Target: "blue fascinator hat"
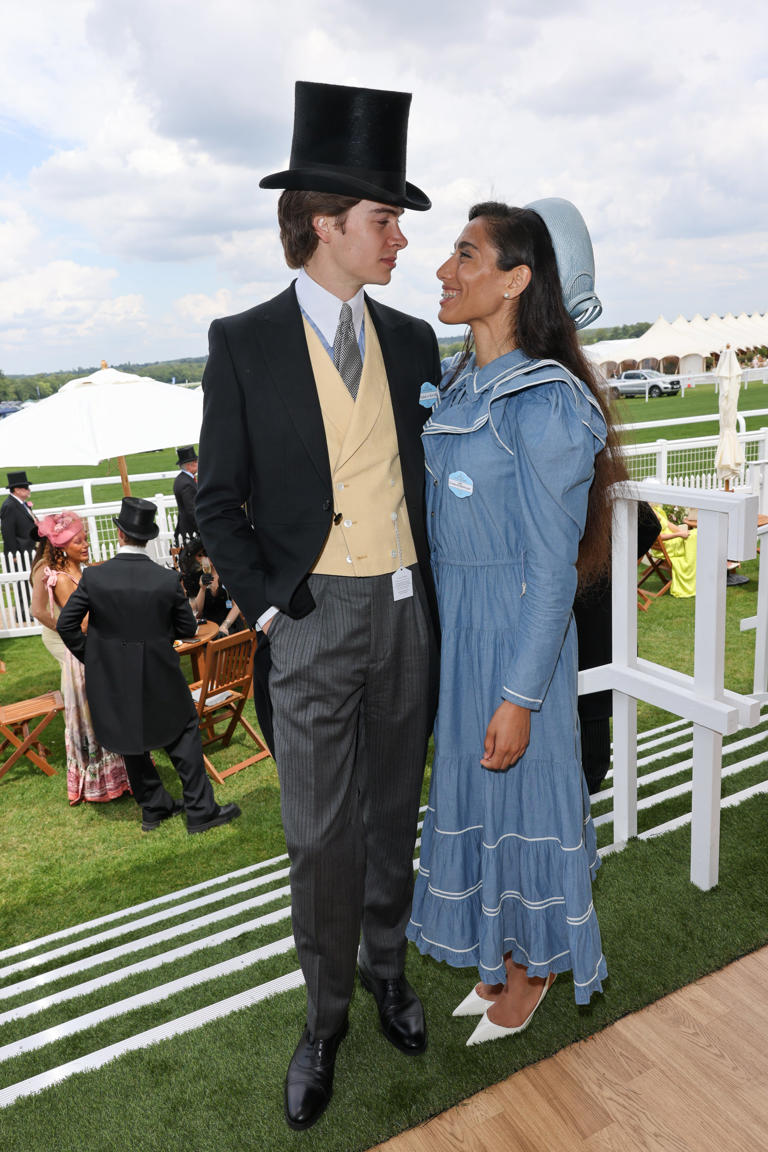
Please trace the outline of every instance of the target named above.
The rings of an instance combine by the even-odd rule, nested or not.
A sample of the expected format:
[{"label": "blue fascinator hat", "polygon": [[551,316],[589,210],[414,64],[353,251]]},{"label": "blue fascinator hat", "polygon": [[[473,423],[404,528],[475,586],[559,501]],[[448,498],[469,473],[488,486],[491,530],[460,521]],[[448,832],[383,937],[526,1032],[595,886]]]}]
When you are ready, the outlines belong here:
[{"label": "blue fascinator hat", "polygon": [[598,318],[602,311],[602,305],[594,290],[595,271],[593,249],[588,229],[580,212],[570,201],[560,198],[553,197],[537,200],[524,206],[528,209],[534,211],[542,218],[550,235],[556,257],[565,306],[577,329],[584,328]]}]

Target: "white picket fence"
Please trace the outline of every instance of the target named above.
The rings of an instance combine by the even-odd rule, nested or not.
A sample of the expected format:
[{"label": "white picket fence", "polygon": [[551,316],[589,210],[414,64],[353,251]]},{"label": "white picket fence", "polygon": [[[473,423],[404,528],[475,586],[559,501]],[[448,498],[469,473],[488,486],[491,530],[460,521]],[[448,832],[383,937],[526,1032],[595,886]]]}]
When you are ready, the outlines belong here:
[{"label": "white picket fence", "polygon": [[[13,553],[6,555],[0,551],[0,638],[5,638],[39,634],[41,630],[31,613],[31,595],[30,578],[32,559],[30,554]],[[88,525],[91,562],[101,562],[113,556],[117,549],[117,530],[112,518],[119,512],[121,500],[117,499],[107,503],[72,505],[72,509],[78,513]],[[173,530],[177,514],[177,506],[173,496],[159,494],[151,497],[158,507],[159,536],[148,543],[147,552],[156,562],[166,566],[172,566],[171,548],[174,543]],[[40,518],[55,509],[35,509]],[[67,482],[67,487],[75,487],[87,482]],[[61,485],[51,484],[44,487],[55,489]],[[42,489],[44,485],[35,485],[36,493]]]},{"label": "white picket fence", "polygon": [[[646,444],[625,444],[624,453],[631,479],[636,482],[652,478],[667,485],[708,492],[722,487],[714,469],[717,435],[673,440],[662,439]],[[81,496],[82,503],[72,502],[69,506],[88,522],[92,560],[98,562],[113,556],[117,546],[116,530],[111,520],[120,508],[119,479],[114,476],[36,484],[34,490],[36,498],[47,491],[71,490]],[[29,563],[18,555],[10,561],[0,552],[0,638],[40,633],[30,612]],[[759,513],[768,514],[768,431],[768,427],[738,434],[745,453],[744,475],[736,481],[734,488],[759,495]],[[160,536],[149,552],[161,563],[169,563],[177,510],[173,495],[159,493],[152,497],[159,509]],[[130,475],[131,484],[141,481],[166,482],[178,475],[176,471]],[[717,416],[659,421],[660,428],[681,424],[717,422]],[[110,486],[119,490],[111,500],[98,503],[93,501],[93,489]],[[742,417],[768,417],[768,410],[755,410],[740,414],[740,428],[744,428]],[[635,429],[646,425],[626,425],[620,430],[628,436]],[[36,514],[41,517],[53,509],[35,507]]]},{"label": "white picket fence", "polygon": [[[641,480],[651,477],[663,483],[713,490],[721,486],[715,471],[715,459],[718,442],[717,434],[679,439],[660,438],[653,442],[643,443],[625,443],[623,450],[631,480]],[[736,487],[752,487],[757,480],[751,467],[761,465],[768,457],[768,426],[747,432],[741,420],[738,438],[743,448],[745,464],[742,477],[736,481]],[[679,423],[711,422],[717,425],[717,416],[683,421],[669,421],[666,426]],[[627,425],[621,430],[627,440],[631,441],[631,433],[644,425]],[[762,411],[745,414],[760,417],[768,415]]]}]

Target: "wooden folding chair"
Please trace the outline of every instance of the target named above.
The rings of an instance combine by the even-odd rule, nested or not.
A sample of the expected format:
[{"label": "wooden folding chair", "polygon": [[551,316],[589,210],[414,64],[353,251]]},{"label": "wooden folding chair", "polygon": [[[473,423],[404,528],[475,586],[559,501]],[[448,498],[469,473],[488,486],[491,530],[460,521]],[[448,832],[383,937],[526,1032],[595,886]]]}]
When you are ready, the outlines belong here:
[{"label": "wooden folding chair", "polygon": [[[643,611],[647,611],[650,601],[666,593],[672,585],[672,563],[660,535],[648,551],[638,560],[638,579],[637,583],[638,597],[638,607]],[[655,574],[662,583],[661,588],[654,592],[644,587],[649,578]]]},{"label": "wooden folding chair", "polygon": [[[65,706],[59,690],[49,692],[41,696],[12,704],[0,706],[0,735],[3,739],[0,749],[0,755],[10,746],[14,749],[0,765],[0,778],[21,758],[25,757],[48,776],[57,773],[44,757],[49,753],[39,742],[40,734]],[[39,720],[37,726],[30,732],[30,722]],[[37,750],[32,746],[37,744]]]},{"label": "wooden folding chair", "polygon": [[[257,638],[255,632],[245,631],[221,639],[210,641],[207,645],[201,680],[189,685],[197,711],[204,747],[220,740],[222,748],[228,746],[238,724],[243,727],[260,750],[256,754],[220,771],[216,769],[208,757],[204,756],[205,766],[211,777],[220,783],[227,777],[271,755],[270,751],[260,735],[242,715],[250,685],[253,659]],[[226,721],[226,730],[217,732],[216,727]]]}]

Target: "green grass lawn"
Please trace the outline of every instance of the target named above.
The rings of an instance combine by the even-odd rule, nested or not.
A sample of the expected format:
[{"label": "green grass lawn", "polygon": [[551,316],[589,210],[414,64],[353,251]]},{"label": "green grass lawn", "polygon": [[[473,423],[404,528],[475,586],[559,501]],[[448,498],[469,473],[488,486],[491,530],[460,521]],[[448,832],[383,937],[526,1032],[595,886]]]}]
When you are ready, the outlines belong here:
[{"label": "green grass lawn", "polygon": [[[223,835],[187,837],[181,819],[160,834],[142,835],[139,830],[139,810],[131,798],[101,805],[83,804],[70,809],[66,800],[63,719],[60,715],[46,730],[45,738],[59,774],[48,778],[25,762],[16,765],[0,782],[1,863],[0,940],[7,946],[112,909],[116,890],[131,890],[133,903],[285,851],[279,816],[279,791],[274,761],[267,759],[233,776],[214,789],[220,802],[237,801],[244,813]],[[693,669],[695,599],[677,600],[668,595],[654,601],[647,613],[638,613],[640,655],[690,674]],[[756,613],[758,560],[741,565],[750,583],[728,589],[725,664],[726,687],[747,694],[752,688],[755,632],[740,632],[739,621]],[[0,641],[0,655],[9,670],[0,680],[0,692],[4,700],[24,699],[58,687],[59,667],[36,636]],[[675,719],[671,714],[639,701],[637,726],[644,731]],[[228,765],[249,754],[243,737],[237,736],[230,748],[214,751],[214,763]],[[162,753],[157,756],[161,772],[174,796],[180,792],[176,774]],[[251,702],[246,713],[255,724]]]},{"label": "green grass lawn", "polygon": [[[94,499],[98,502],[120,499],[122,492],[117,460],[106,460],[96,465],[31,467],[26,469],[32,489],[32,498],[35,508],[64,507],[82,503],[82,498],[77,489],[63,489],[34,493],[35,485],[62,480],[67,481],[100,477],[109,477],[113,483],[109,486],[100,486],[94,490]],[[137,475],[177,470],[175,447],[161,450],[131,455],[125,458],[129,474]],[[131,488],[133,496],[149,498],[158,493],[169,495],[173,489],[173,477],[165,480],[144,481],[132,483]]]},{"label": "green grass lawn", "polygon": [[[717,434],[718,398],[713,384],[699,384],[696,388],[686,389],[675,397],[662,397],[646,400],[641,397],[621,397],[613,401],[615,419],[622,424],[629,424],[688,418],[696,416],[713,415],[713,424],[695,424],[687,428],[683,425],[673,426],[666,430],[657,428],[637,429],[625,435],[625,441],[632,443],[647,443],[663,437],[670,440],[685,438],[691,436],[709,436]],[[768,379],[749,382],[748,388],[740,392],[739,407],[742,411],[768,409]],[[752,417],[746,419],[747,430],[752,431],[768,425],[768,417]]]},{"label": "green grass lawn", "polygon": [[[471,983],[471,974],[449,969],[409,950],[408,973],[426,1003],[431,1041],[424,1057],[407,1059],[381,1039],[370,998],[357,989],[351,1007],[351,1033],[340,1051],[334,1104],[319,1125],[308,1134],[291,1133],[282,1118],[282,1077],[303,1025],[304,991],[297,989],[145,1050],[128,1054],[98,1071],[78,1076],[0,1112],[1,1152],[274,1152],[298,1146],[332,1152],[359,1151],[443,1109],[518,1069],[598,1030],[628,1012],[768,941],[768,797],[762,796],[723,813],[720,885],[702,894],[688,883],[689,828],[631,846],[605,860],[594,889],[610,976],[604,993],[587,1008],[575,1008],[568,980],[558,980],[534,1027],[513,1042],[464,1048],[467,1030],[449,1014]],[[215,787],[218,800],[238,802],[244,815],[227,827],[190,838],[180,818],[151,834],[141,834],[138,808],[132,799],[70,807],[66,797],[62,717],[45,731],[57,775],[49,778],[23,761],[0,780],[0,949],[277,857],[284,852],[275,764],[265,759]],[[191,990],[0,1065],[0,1087],[201,1006],[296,968],[295,952],[270,959],[256,974],[248,968],[209,988]],[[695,600],[675,600],[666,595],[639,616],[639,654],[687,673],[692,672]],[[59,667],[36,636],[0,641],[0,656],[9,669],[0,679],[0,699],[22,699],[59,686]],[[757,560],[741,565],[750,583],[727,589],[726,686],[741,693],[751,691],[755,632],[740,633],[739,620],[756,612]],[[130,460],[131,471],[172,468],[172,450]],[[675,718],[642,702],[637,707],[642,732]],[[148,985],[139,977],[97,995],[98,1005],[138,991]],[[289,933],[288,921],[248,936],[249,948]],[[215,763],[232,764],[247,753],[241,741],[214,753]],[[173,795],[180,795],[178,778],[162,754],[159,769]],[[690,796],[665,803],[663,820],[690,808]],[[211,962],[198,957],[176,962],[173,978]],[[18,1022],[0,1028],[0,1045],[26,1034]],[[40,1027],[54,1027],[69,1014],[52,1008],[41,1015]],[[642,407],[667,412],[679,402],[658,400]],[[215,958],[234,956],[247,945],[229,944]],[[766,767],[759,765],[748,780],[766,779]],[[611,842],[611,828],[602,826],[599,843]],[[597,800],[596,814],[611,805]]]},{"label": "green grass lawn", "polygon": [[[350,1007],[351,1031],[340,1051],[333,1104],[312,1133],[289,1132],[282,1116],[282,1079],[304,1019],[304,989],[285,992],[187,1033],[123,1056],[98,1070],[71,1077],[38,1095],[22,1099],[0,1112],[0,1146],[4,1152],[282,1152],[298,1146],[330,1152],[362,1151],[571,1043],[768,941],[768,797],[760,796],[722,815],[720,884],[705,894],[688,883],[690,829],[635,844],[605,860],[594,889],[609,972],[604,992],[587,1008],[575,1008],[568,979],[559,979],[532,1028],[513,1042],[465,1048],[469,1028],[450,1014],[471,983],[471,973],[445,968],[409,949],[406,971],[425,1002],[431,1039],[424,1057],[407,1059],[382,1040],[370,998],[357,988]],[[151,834],[140,833],[138,808],[130,798],[103,805],[67,806],[63,767],[63,730],[60,718],[51,726],[49,743],[59,774],[51,778],[21,764],[0,781],[0,947],[7,947],[274,857],[284,852],[275,766],[270,759],[253,766],[216,788],[219,799],[239,802],[242,818],[205,836],[189,837],[180,819]],[[0,1064],[0,1088],[134,1035],[296,969],[293,949],[253,967],[167,997]],[[691,671],[694,602],[664,596],[639,618],[641,655]],[[35,637],[0,642],[0,655],[9,665],[1,689],[16,698],[56,686],[59,668]],[[756,561],[742,566],[751,583],[728,590],[727,684],[740,692],[750,689],[754,634],[738,631],[738,620],[755,611]],[[81,1008],[76,1001],[0,1027],[0,1045],[155,985],[139,974],[103,988]],[[285,936],[291,930],[286,920],[168,965],[161,979],[173,979]],[[640,729],[658,726],[672,717],[640,703]],[[51,985],[51,990],[114,968],[113,961]],[[161,756],[161,773],[175,795],[180,791],[174,772]],[[662,816],[669,819],[691,801],[669,801]],[[98,945],[76,952],[83,964]],[[0,1005],[5,1010],[23,999],[17,995]],[[154,945],[138,954],[147,957],[163,949]],[[241,747],[217,756],[239,758]],[[600,842],[612,839],[604,825]],[[206,935],[204,928],[184,939]]]}]

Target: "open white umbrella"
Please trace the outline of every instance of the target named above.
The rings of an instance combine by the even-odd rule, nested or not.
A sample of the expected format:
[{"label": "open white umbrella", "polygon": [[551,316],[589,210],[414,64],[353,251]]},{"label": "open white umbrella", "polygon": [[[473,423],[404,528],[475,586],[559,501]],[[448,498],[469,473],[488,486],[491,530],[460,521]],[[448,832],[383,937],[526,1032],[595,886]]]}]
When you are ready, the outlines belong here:
[{"label": "open white umbrella", "polygon": [[202,417],[202,394],[200,389],[189,389],[109,368],[104,366],[87,377],[72,379],[56,393],[0,421],[0,460],[5,467],[27,467],[49,465],[95,464],[107,458],[117,458],[125,494],[130,494],[124,457],[129,454],[198,442]]},{"label": "open white umbrella", "polygon": [[715,462],[718,478],[723,480],[726,490],[731,490],[733,481],[740,477],[744,462],[744,451],[736,432],[738,402],[741,380],[741,369],[735,353],[729,343],[720,355],[715,373],[719,382],[719,412],[720,430]]}]

